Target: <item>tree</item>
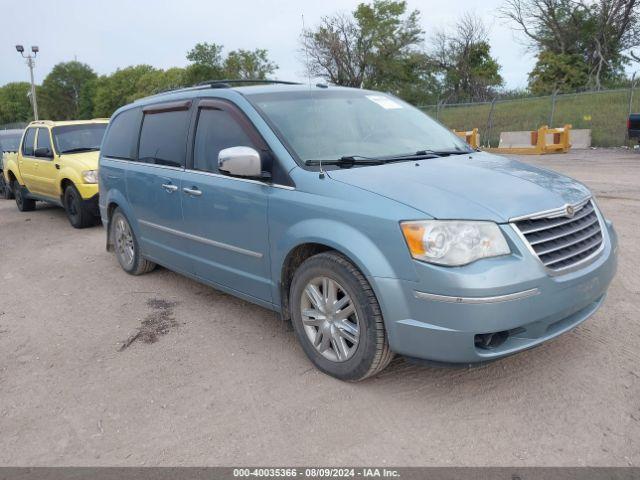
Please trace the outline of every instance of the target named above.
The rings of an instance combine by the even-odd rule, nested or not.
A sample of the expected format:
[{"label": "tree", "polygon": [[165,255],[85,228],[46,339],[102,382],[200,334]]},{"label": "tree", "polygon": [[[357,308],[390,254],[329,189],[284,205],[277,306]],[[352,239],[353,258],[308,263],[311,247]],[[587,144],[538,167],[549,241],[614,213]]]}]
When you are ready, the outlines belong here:
[{"label": "tree", "polygon": [[238,79],[264,79],[276,71],[278,66],[270,60],[266,49],[245,50],[241,49],[230,52],[227,56],[223,57],[223,46],[218,44],[205,42],[196,44],[187,54],[187,59],[192,62],[186,69],[183,79],[186,85],[192,85],[210,80],[227,78]]},{"label": "tree", "polygon": [[375,0],[370,4],[361,3],[351,15],[339,14],[323,17],[319,26],[313,29],[303,31],[301,39],[302,49],[309,75],[323,78],[332,83],[339,85],[377,89],[390,91],[411,101],[419,101],[432,90],[434,82],[433,69],[421,47],[424,33],[420,26],[419,12],[415,10],[409,12],[405,1]]},{"label": "tree", "polygon": [[154,68],[148,65],[137,65],[118,70],[109,76],[101,76],[96,82],[93,103],[93,117],[110,117],[117,108],[131,102],[137,98],[136,92],[139,87],[138,81],[145,75],[155,70]]},{"label": "tree", "polygon": [[0,124],[14,123],[19,122],[25,122],[33,120],[33,110],[28,96],[30,91],[30,84],[26,82],[13,82],[0,87]]},{"label": "tree", "polygon": [[432,60],[442,74],[442,92],[449,101],[483,101],[495,95],[495,88],[503,85],[503,79],[499,73],[500,67],[496,59],[491,56],[486,28],[480,20],[466,13],[458,22],[452,33],[438,32],[433,38]]},{"label": "tree", "polygon": [[[562,84],[566,71],[576,66],[577,56],[581,57],[587,74],[581,86],[599,89],[605,84],[618,81],[624,74],[624,67],[633,56],[633,49],[640,46],[640,23],[639,0],[600,0],[596,2],[587,0],[507,0],[501,12],[527,37],[529,46],[537,52],[539,61],[530,77],[535,80],[541,77],[535,71],[556,72],[557,76],[553,78],[547,76],[551,84],[546,87],[547,91],[556,84]],[[556,56],[541,56],[544,51]],[[537,89],[542,84],[538,80]],[[551,63],[555,68],[549,68]]]},{"label": "tree", "polygon": [[38,92],[38,103],[41,108],[43,117],[54,120],[63,120],[78,119],[80,115],[81,96],[85,85],[97,77],[94,71],[86,64],[76,61],[58,63],[45,78]]},{"label": "tree", "polygon": [[228,78],[251,79],[266,79],[269,75],[273,74],[278,67],[275,63],[269,60],[267,50],[263,49],[257,49],[252,51],[240,49],[230,52],[224,62],[224,75]]},{"label": "tree", "polygon": [[585,86],[588,82],[589,72],[589,68],[582,55],[577,54],[557,53],[547,51],[543,51],[539,53],[537,61],[533,69],[529,75],[529,87],[532,93],[539,95],[555,93],[566,93],[575,91]]}]

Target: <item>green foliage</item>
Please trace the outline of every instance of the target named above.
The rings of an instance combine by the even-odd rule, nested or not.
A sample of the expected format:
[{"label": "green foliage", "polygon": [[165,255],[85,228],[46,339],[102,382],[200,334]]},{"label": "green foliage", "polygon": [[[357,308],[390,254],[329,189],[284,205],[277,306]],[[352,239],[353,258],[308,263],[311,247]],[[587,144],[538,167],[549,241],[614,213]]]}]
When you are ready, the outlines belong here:
[{"label": "green foliage", "polygon": [[222,55],[223,46],[213,43],[202,42],[195,45],[194,48],[189,51],[186,56],[187,60],[195,64],[221,69],[223,60]]},{"label": "green foliage", "polygon": [[632,49],[640,46],[640,3],[636,0],[600,0],[596,2],[588,0],[506,0],[502,10],[502,15],[514,22],[538,54],[538,61],[530,75],[531,88],[541,92],[555,89],[580,88],[598,89],[618,83],[624,76],[624,68],[634,55]]},{"label": "green foliage", "polygon": [[390,91],[410,101],[421,102],[427,101],[434,90],[435,83],[434,72],[428,58],[421,48],[424,33],[420,26],[420,19],[418,10],[408,11],[406,1],[374,0],[371,4],[360,3],[351,16],[336,14],[323,18],[320,25],[314,29],[303,31],[302,38],[304,56],[308,58],[308,68],[310,75],[322,77],[334,84],[355,87],[360,87]]},{"label": "green foliage", "polygon": [[40,109],[40,116],[47,119],[60,120],[76,119],[80,117],[81,105],[85,104],[87,100],[81,97],[89,92],[84,89],[86,84],[97,78],[95,72],[86,64],[76,61],[58,63],[45,78],[37,92],[38,105]]},{"label": "green foliage", "polygon": [[589,69],[582,55],[576,54],[560,54],[547,51],[543,51],[538,54],[537,62],[529,75],[529,86],[532,93],[538,95],[556,92],[562,93],[575,91],[585,86],[588,81],[588,73]]},{"label": "green foliage", "polygon": [[225,59],[223,55],[223,46],[213,43],[197,43],[194,48],[187,53],[187,59],[193,63],[186,69],[184,80],[188,86],[210,80],[227,78],[232,79],[264,79],[278,68],[276,64],[269,60],[267,50],[263,49],[247,50],[241,49],[229,52]]},{"label": "green foliage", "polygon": [[110,117],[113,112],[118,108],[136,99],[136,93],[140,87],[139,82],[142,77],[151,72],[156,71],[154,68],[148,65],[138,65],[118,70],[109,76],[101,76],[97,81],[95,87],[95,92],[93,100],[93,117]]},{"label": "green foliage", "polygon": [[274,73],[277,68],[276,64],[269,60],[267,50],[263,49],[258,49],[251,51],[240,49],[230,52],[224,62],[224,74],[227,78],[250,79],[265,79],[270,75]]},{"label": "green foliage", "polygon": [[19,122],[25,122],[33,120],[33,112],[31,104],[28,97],[30,90],[30,84],[26,82],[13,82],[0,87],[0,124]]}]

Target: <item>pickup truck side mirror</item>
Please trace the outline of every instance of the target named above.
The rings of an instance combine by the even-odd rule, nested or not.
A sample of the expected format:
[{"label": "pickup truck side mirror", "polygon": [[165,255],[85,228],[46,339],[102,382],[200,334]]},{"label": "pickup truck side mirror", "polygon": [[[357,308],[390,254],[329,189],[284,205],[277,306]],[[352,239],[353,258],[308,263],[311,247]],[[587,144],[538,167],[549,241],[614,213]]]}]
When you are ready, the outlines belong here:
[{"label": "pickup truck side mirror", "polygon": [[53,154],[49,148],[47,147],[41,147],[35,149],[34,156],[40,158],[53,158]]}]

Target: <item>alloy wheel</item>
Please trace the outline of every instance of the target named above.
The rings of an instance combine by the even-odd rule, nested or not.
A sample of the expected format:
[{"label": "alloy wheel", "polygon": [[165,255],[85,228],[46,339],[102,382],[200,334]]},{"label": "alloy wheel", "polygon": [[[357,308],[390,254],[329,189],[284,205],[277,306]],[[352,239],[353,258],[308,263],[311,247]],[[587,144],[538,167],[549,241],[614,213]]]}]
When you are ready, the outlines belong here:
[{"label": "alloy wheel", "polygon": [[128,267],[130,267],[133,263],[135,255],[135,250],[132,232],[129,225],[122,217],[118,217],[115,223],[114,240],[116,253],[121,260],[122,263]]},{"label": "alloy wheel", "polygon": [[300,305],[302,321],[305,333],[316,350],[327,359],[336,362],[343,362],[352,358],[358,348],[360,333],[360,326],[358,316],[351,297],[342,285],[329,277],[315,277],[305,286]]}]

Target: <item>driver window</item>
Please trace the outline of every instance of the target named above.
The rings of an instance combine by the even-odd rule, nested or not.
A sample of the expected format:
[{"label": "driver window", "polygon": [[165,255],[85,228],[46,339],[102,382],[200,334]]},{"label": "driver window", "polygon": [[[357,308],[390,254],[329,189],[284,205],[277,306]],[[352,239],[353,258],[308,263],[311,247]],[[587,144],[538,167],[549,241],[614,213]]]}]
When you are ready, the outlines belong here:
[{"label": "driver window", "polygon": [[199,113],[198,121],[195,138],[194,153],[194,169],[214,173],[218,173],[218,153],[223,149],[238,146],[245,146],[257,149],[246,132],[236,120],[227,111],[219,109],[201,109]]}]

